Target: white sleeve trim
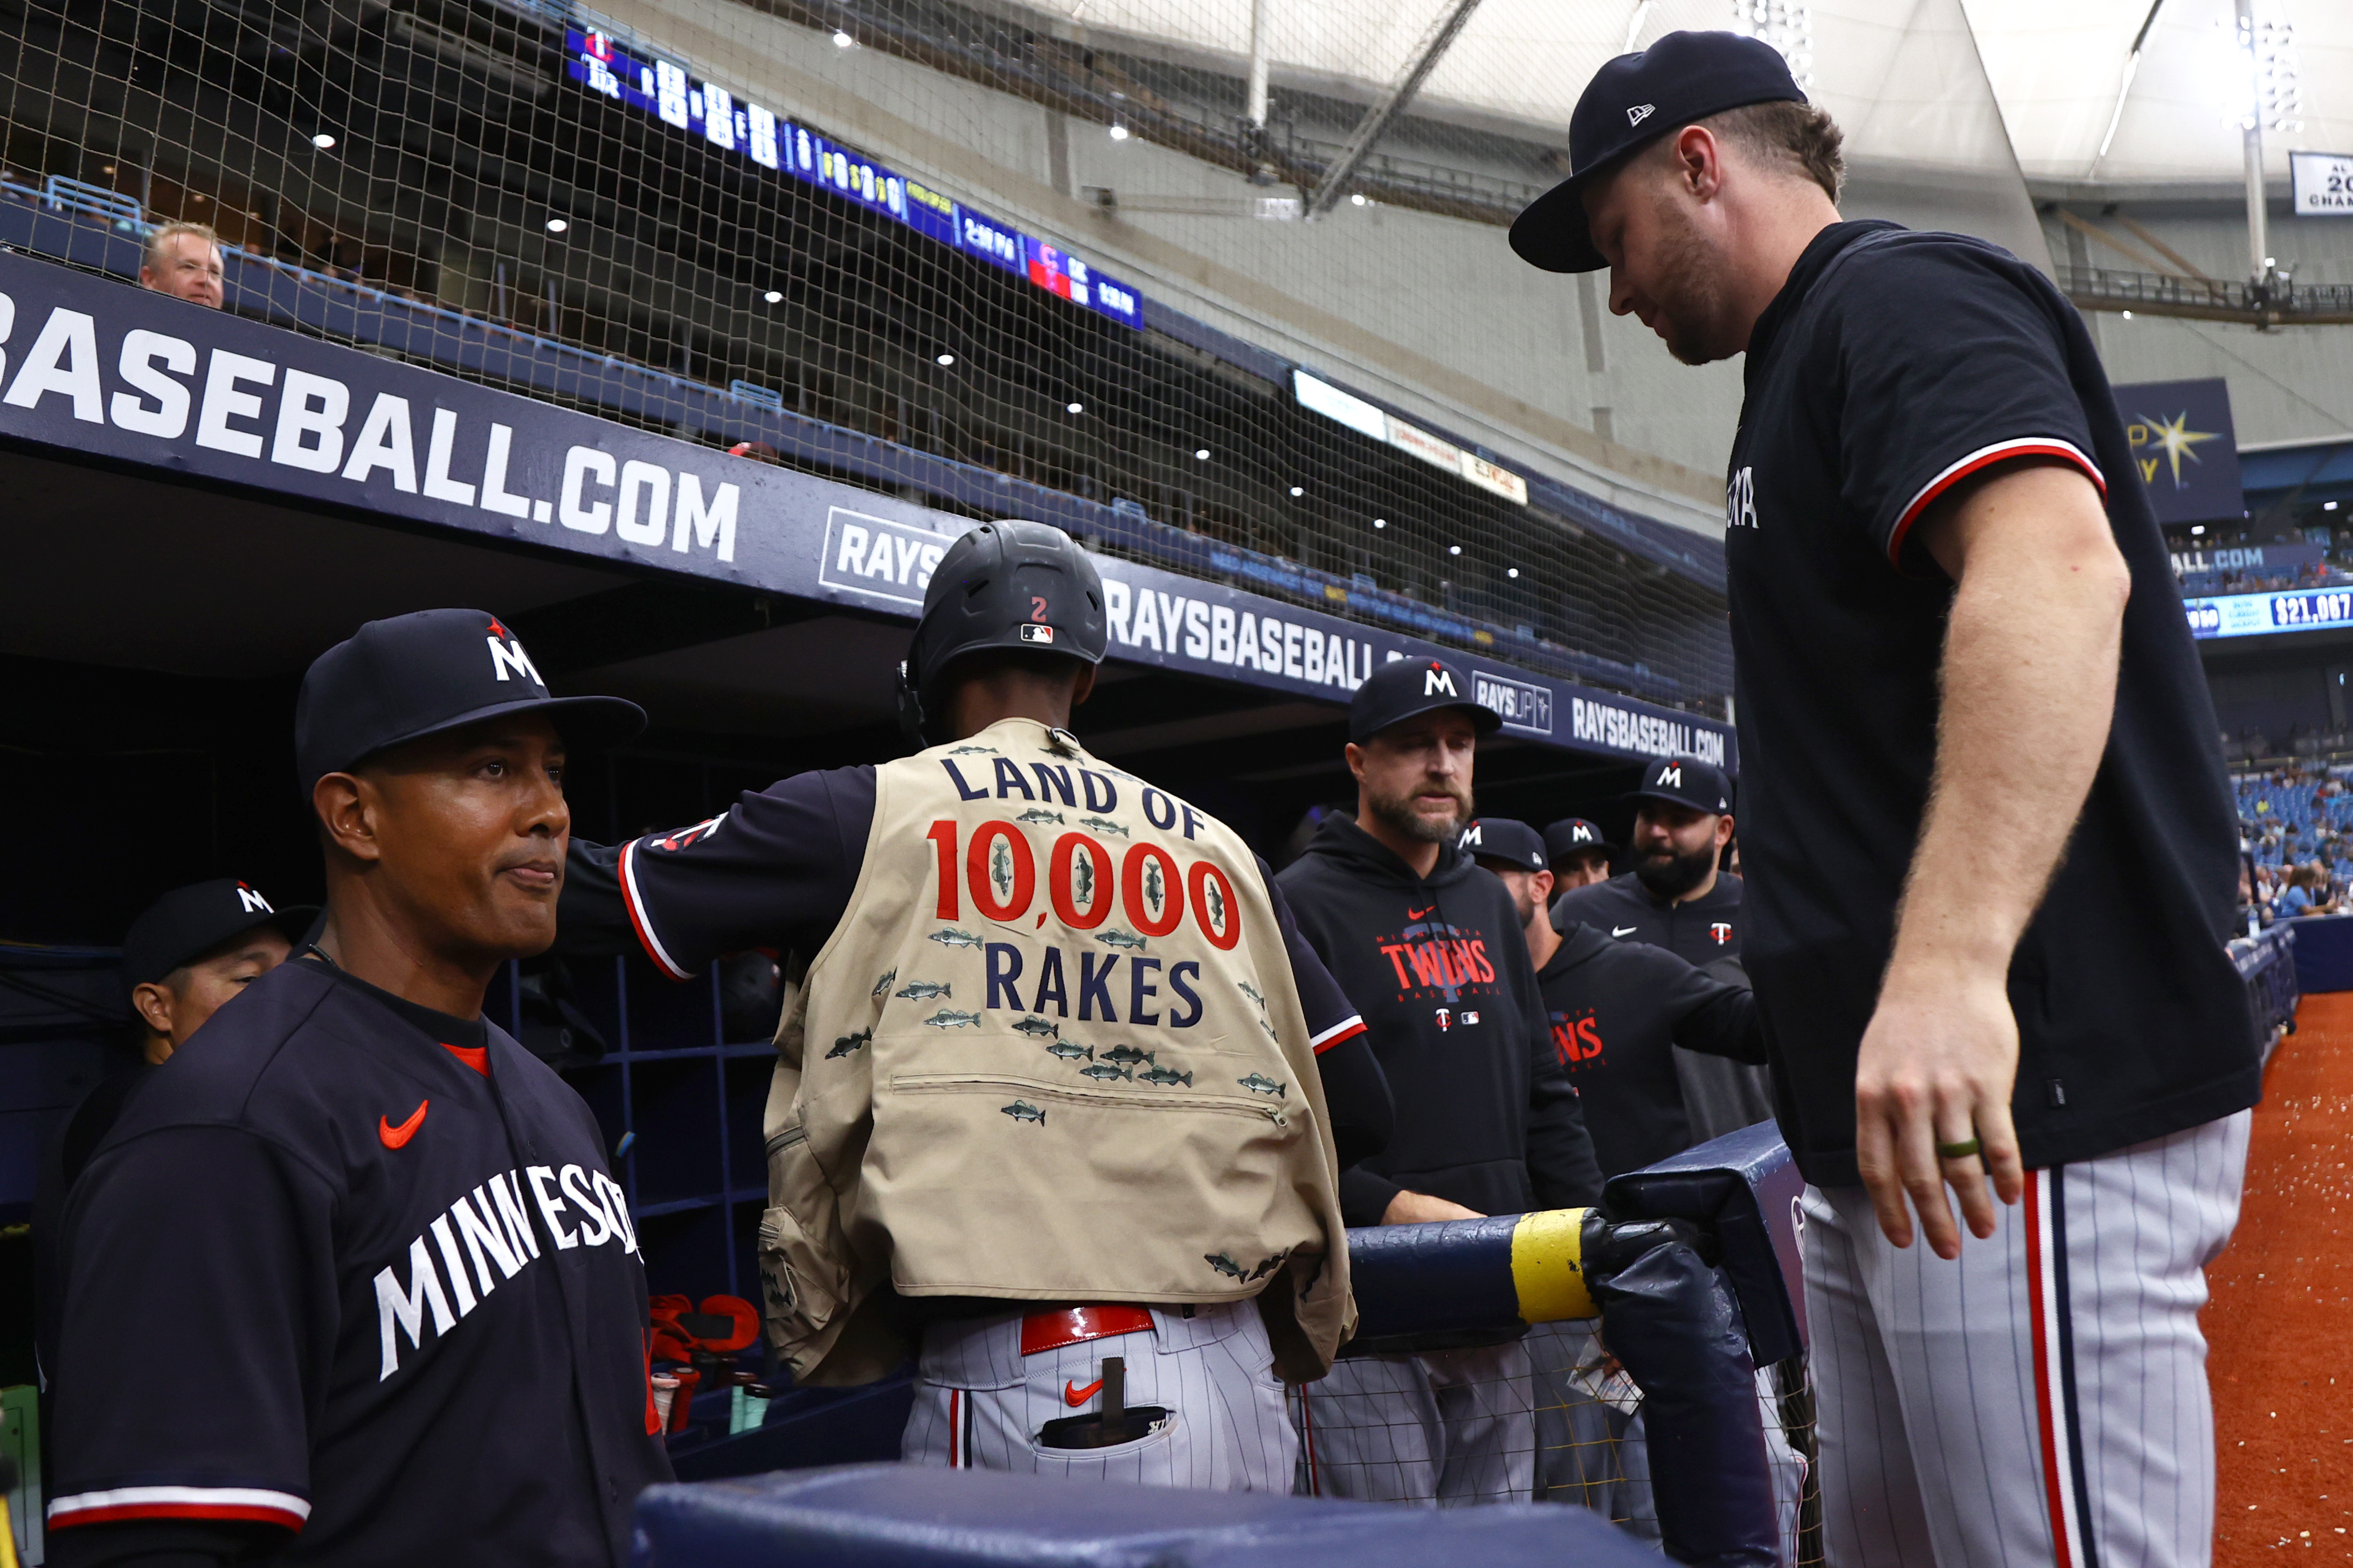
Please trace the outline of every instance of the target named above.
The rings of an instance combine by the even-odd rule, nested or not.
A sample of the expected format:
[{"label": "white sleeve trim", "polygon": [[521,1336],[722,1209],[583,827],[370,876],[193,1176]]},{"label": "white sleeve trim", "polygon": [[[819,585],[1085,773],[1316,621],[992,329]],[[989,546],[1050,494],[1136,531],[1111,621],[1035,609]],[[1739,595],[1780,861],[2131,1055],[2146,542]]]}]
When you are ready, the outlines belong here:
[{"label": "white sleeve trim", "polygon": [[2021,437],[1989,445],[1960,458],[1928,480],[1904,508],[1891,534],[1888,552],[1892,561],[1897,557],[1909,529],[1920,514],[1946,488],[1968,473],[2009,458],[2039,455],[2063,457],[2081,467],[2105,498],[2108,484],[2097,465],[2073,443],[2053,437]]},{"label": "white sleeve trim", "polygon": [[312,1509],[308,1501],[292,1494],[259,1489],[149,1486],[86,1492],[56,1499],[50,1502],[46,1512],[51,1522],[69,1521],[75,1515],[103,1510],[164,1511],[169,1510],[252,1510],[281,1512],[306,1521]]},{"label": "white sleeve trim", "polygon": [[691,974],[674,961],[659,940],[638,888],[635,861],[639,841],[633,839],[624,845],[620,859],[621,883],[625,905],[634,929],[649,956],[673,980],[682,981],[691,978]]},{"label": "white sleeve trim", "polygon": [[1310,1048],[1319,1050],[1328,1042],[1349,1032],[1365,1027],[1360,1015],[1351,1015],[1346,1018],[1311,1037]]}]

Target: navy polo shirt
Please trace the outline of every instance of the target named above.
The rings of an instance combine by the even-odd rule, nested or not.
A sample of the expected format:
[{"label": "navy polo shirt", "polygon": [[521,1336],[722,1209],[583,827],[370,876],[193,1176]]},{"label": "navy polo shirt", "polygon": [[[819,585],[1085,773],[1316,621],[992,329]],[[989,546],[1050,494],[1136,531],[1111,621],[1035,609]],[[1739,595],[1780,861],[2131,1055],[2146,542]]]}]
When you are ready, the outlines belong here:
[{"label": "navy polo shirt", "polygon": [[2008,253],[1976,239],[1869,222],[1832,225],[1812,241],[1753,331],[1745,364],[1746,401],[1727,472],[1726,552],[1742,772],[1744,957],[1770,1034],[1780,1121],[1803,1172],[1816,1184],[1856,1184],[1854,1085],[1858,1046],[1876,999],[1934,767],[1943,641],[1955,587],[1919,546],[1913,529],[1939,496],[1968,477],[2020,458],[2065,464],[2097,486],[2130,576],[2116,698],[2105,753],[2071,844],[2012,959],[2008,987],[2021,1040],[2013,1110],[2030,1167],[2086,1159],[2238,1111],[2257,1100],[2261,1074],[2243,989],[2222,945],[2234,901],[2238,829],[2211,706],[2166,551],[2094,346],[2075,310],[2043,275]]},{"label": "navy polo shirt", "polygon": [[607,1169],[598,1123],[576,1092],[497,1028],[428,1013],[306,958],[261,976],[206,1026],[201,1048],[174,1055],[132,1101],[68,1201],[64,1237],[68,1274],[57,1376],[52,1552],[62,1562],[104,1557],[109,1531],[216,1525],[289,1531],[278,1561],[454,1568],[461,1564],[619,1565],[628,1560],[635,1496],[671,1472],[649,1422],[644,1274],[626,1197]]}]

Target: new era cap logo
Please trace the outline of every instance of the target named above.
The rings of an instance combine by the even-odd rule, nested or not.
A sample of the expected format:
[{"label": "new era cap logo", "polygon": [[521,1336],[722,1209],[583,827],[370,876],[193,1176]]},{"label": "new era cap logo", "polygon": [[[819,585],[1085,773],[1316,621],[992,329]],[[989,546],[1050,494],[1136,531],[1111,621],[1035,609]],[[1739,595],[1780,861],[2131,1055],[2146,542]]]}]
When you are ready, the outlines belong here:
[{"label": "new era cap logo", "polygon": [[1630,107],[1627,111],[1630,127],[1637,127],[1654,112],[1655,105],[1648,103]]},{"label": "new era cap logo", "polygon": [[1443,694],[1451,697],[1460,696],[1451,672],[1441,667],[1432,665],[1425,673],[1425,695]]}]

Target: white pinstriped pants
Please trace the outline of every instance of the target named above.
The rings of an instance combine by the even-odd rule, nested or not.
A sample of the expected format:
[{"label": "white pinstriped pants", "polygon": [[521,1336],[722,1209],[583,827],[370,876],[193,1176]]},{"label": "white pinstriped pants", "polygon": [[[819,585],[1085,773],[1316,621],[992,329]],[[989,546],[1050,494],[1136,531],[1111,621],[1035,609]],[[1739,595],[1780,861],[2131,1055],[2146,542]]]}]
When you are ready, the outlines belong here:
[{"label": "white pinstriped pants", "polygon": [[[1297,1448],[1266,1333],[1254,1300],[1172,1310],[1152,1309],[1155,1330],[1092,1340],[1023,1357],[1019,1346],[1022,1314],[932,1324],[925,1331],[902,1457],[907,1462],[1219,1490],[1291,1491]],[[1163,1405],[1171,1418],[1147,1436],[1106,1449],[1071,1450],[1043,1447],[1036,1440],[1047,1421],[1100,1410],[1101,1360],[1111,1354],[1124,1358],[1126,1405]]]},{"label": "white pinstriped pants", "polygon": [[1324,1379],[1300,1388],[1297,1411],[1308,1448],[1307,1487],[1312,1495],[1448,1507],[1530,1500],[1534,1489],[1536,1436],[1532,1406],[1532,1365],[1526,1342],[1515,1339],[1501,1345],[1409,1354],[1372,1354],[1340,1359]]},{"label": "white pinstriped pants", "polygon": [[2027,1195],[1987,1242],[1966,1237],[1960,1260],[1944,1263],[1920,1243],[1900,1252],[1884,1242],[1862,1188],[1808,1189],[1799,1203],[1806,1295],[1818,1404],[1826,1550],[1831,1568],[2200,1568],[2211,1563],[2214,1524],[2214,1427],[2198,1313],[2208,1295],[2202,1267],[2221,1251],[2236,1222],[2252,1115],[2243,1112],[2090,1161],[2030,1173]]}]

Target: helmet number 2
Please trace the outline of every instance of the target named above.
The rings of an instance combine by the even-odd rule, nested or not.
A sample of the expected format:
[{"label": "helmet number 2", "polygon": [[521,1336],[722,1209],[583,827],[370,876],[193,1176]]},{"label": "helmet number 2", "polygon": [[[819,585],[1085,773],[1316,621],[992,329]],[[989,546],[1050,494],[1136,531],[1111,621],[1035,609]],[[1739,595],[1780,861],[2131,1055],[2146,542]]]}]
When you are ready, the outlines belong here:
[{"label": "helmet number 2", "polygon": [[1032,611],[1030,618],[1034,621],[1044,621],[1048,615],[1047,600],[1042,596],[1032,595],[1031,599]]}]

